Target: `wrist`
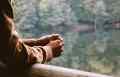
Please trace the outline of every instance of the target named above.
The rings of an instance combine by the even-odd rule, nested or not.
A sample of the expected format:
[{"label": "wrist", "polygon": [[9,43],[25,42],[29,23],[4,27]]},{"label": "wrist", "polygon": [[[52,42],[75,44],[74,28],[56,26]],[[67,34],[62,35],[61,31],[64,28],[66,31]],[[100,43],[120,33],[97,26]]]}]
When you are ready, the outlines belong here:
[{"label": "wrist", "polygon": [[46,61],[50,61],[53,57],[52,48],[49,46],[43,46],[44,51],[45,49],[46,55]]}]

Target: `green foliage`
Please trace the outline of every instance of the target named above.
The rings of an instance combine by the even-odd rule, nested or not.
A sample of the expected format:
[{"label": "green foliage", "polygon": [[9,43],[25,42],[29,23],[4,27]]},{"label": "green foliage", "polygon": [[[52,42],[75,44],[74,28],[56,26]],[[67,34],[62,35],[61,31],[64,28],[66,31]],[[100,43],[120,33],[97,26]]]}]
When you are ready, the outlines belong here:
[{"label": "green foliage", "polygon": [[[114,75],[119,76],[120,66],[120,60],[119,62],[120,56],[120,37],[119,35],[120,31],[111,29],[112,24],[108,24],[113,22],[120,19],[120,10],[119,6],[120,2],[119,0],[23,0],[17,1],[19,0],[15,0],[14,10],[15,12],[15,19],[18,31],[22,37],[38,37],[46,34],[55,33],[60,33],[64,38],[65,43],[64,52],[62,56],[58,58],[49,63],[52,64],[66,67],[79,69],[83,70],[96,72],[101,73],[110,74]],[[106,28],[105,26],[107,25],[108,30],[104,29]],[[88,30],[92,28],[96,29],[94,30]]]}]

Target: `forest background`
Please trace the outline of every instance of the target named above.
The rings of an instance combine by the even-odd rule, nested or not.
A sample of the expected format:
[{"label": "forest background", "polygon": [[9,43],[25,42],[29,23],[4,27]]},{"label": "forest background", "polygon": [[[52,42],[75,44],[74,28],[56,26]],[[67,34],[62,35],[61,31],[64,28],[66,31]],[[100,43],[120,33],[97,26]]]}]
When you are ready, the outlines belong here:
[{"label": "forest background", "polygon": [[120,35],[119,37],[120,31],[120,0],[14,0],[12,3],[13,5],[15,17],[16,26],[19,33],[21,37],[25,38],[38,37],[48,34],[54,33],[58,33],[61,34],[64,39],[65,43],[64,52],[62,56],[53,60],[49,64],[65,67],[87,71],[105,74],[112,75],[119,77],[120,75]]}]

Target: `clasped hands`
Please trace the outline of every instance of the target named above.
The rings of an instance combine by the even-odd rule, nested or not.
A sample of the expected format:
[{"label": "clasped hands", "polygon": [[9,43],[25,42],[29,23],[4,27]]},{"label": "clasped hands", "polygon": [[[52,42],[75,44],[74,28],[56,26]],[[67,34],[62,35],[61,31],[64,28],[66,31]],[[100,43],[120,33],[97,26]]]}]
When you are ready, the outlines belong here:
[{"label": "clasped hands", "polygon": [[52,51],[52,53],[53,57],[57,57],[61,55],[61,52],[63,52],[63,48],[64,44],[63,39],[59,34],[52,34],[50,35],[46,35],[41,37],[37,39],[23,39],[23,42],[28,45],[31,46],[38,46],[49,47]]}]

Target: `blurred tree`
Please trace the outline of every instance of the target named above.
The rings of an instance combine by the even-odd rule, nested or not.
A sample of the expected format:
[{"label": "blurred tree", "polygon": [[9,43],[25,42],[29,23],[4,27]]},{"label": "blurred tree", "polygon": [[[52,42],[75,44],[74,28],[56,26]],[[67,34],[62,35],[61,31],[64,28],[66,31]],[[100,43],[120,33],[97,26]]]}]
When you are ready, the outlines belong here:
[{"label": "blurred tree", "polygon": [[[15,20],[17,27],[18,30],[22,38],[23,37],[37,37],[50,33],[59,33],[64,37],[65,43],[65,47],[64,51],[65,51],[61,57],[56,59],[49,63],[52,64],[67,67],[85,70],[87,71],[91,71],[115,75],[119,77],[120,73],[119,74],[120,68],[120,61],[119,63],[120,55],[120,38],[119,33],[120,33],[119,29],[115,30],[113,29],[114,25],[112,23],[116,21],[120,21],[120,0],[19,0],[21,1],[15,0],[14,2]],[[92,28],[92,31],[86,31],[90,29],[91,30]]]}]

